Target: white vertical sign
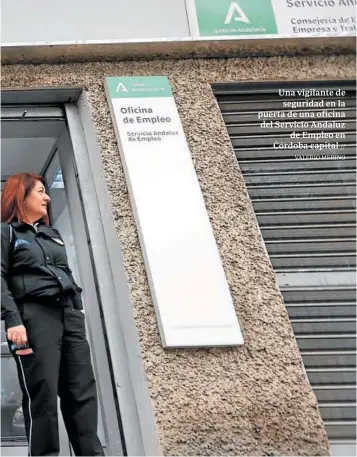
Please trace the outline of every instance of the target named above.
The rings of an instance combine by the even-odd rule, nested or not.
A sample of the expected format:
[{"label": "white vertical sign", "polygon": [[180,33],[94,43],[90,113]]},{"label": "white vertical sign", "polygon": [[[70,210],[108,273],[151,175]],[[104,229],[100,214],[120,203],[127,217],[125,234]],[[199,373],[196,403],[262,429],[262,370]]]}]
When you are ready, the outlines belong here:
[{"label": "white vertical sign", "polygon": [[227,346],[243,344],[242,335],[213,233],[171,89],[167,77],[116,77],[106,78],[106,91],[112,115],[144,258],[163,346],[173,347]]}]

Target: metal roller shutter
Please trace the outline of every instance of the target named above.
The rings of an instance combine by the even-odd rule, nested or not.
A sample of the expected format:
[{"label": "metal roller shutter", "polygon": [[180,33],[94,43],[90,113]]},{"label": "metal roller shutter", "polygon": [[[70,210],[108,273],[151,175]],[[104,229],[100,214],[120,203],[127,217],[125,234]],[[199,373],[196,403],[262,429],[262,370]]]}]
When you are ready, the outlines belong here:
[{"label": "metal roller shutter", "polygon": [[[315,392],[330,441],[351,441],[356,440],[356,308],[355,304],[356,234],[356,98],[355,81],[318,81],[314,82],[295,82],[216,84],[213,88],[254,208],[267,251],[278,280],[304,362],[308,378]],[[313,88],[320,90],[345,90],[346,96],[310,97],[315,107],[304,108],[298,107],[293,110],[298,113],[297,118],[284,117],[292,108],[283,106],[283,102],[294,102],[304,100],[296,95],[298,90]],[[286,144],[299,142],[308,144],[340,142],[338,149],[289,149],[274,147],[274,143]],[[323,132],[345,134],[338,138],[291,138],[292,132]],[[264,120],[285,122],[304,121],[308,126],[274,124],[274,128],[265,128],[261,125]],[[309,155],[320,156],[327,154],[336,156],[327,160],[314,157],[302,158],[297,156]],[[318,128],[312,122],[337,122]],[[278,94],[281,89],[292,91],[289,96]],[[279,112],[276,118],[265,117],[270,112]],[[337,105],[326,108],[327,102]],[[345,106],[340,106],[339,100],[345,102]]]}]

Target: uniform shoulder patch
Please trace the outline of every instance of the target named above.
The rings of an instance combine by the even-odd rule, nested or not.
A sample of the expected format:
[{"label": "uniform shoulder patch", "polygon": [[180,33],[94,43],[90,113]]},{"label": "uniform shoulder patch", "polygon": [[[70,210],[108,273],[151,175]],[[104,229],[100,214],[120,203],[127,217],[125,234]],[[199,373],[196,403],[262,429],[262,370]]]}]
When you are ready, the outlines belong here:
[{"label": "uniform shoulder patch", "polygon": [[26,240],[18,238],[15,243],[14,246],[15,249],[20,246],[22,245],[29,244],[30,244],[30,242]]}]

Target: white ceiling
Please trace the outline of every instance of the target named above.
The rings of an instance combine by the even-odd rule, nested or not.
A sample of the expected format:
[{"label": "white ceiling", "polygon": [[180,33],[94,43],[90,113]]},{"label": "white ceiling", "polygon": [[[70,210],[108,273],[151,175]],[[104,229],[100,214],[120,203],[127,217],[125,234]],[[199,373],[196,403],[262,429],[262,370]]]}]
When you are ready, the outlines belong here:
[{"label": "white ceiling", "polygon": [[19,172],[25,172],[25,171],[37,173],[41,172],[45,164],[48,157],[65,125],[63,121],[37,121],[33,122],[21,121],[3,121],[1,124],[1,173],[2,177]]},{"label": "white ceiling", "polygon": [[14,139],[8,138],[1,138],[1,176],[7,176],[19,172],[28,172],[37,173],[41,172],[50,153],[57,139],[58,138],[18,138]]}]

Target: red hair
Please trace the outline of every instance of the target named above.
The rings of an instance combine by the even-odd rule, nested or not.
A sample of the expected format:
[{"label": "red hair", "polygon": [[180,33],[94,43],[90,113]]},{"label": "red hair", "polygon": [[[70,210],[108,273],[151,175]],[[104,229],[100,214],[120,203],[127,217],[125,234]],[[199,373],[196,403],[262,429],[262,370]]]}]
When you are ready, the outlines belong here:
[{"label": "red hair", "polygon": [[[13,223],[16,220],[20,222],[27,222],[26,213],[24,203],[25,199],[35,186],[37,181],[40,181],[45,187],[45,181],[43,177],[39,175],[31,173],[19,173],[11,176],[7,179],[1,196],[1,222]],[[40,219],[47,225],[49,225],[49,217],[47,215]]]}]

